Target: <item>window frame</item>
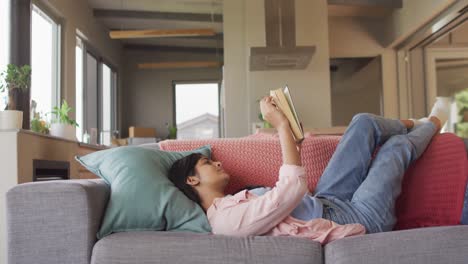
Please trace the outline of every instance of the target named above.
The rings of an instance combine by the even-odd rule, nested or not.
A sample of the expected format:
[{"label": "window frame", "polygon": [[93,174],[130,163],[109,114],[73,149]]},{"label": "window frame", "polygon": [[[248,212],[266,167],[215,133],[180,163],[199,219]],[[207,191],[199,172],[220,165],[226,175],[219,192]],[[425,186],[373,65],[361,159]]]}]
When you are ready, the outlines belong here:
[{"label": "window frame", "polygon": [[419,116],[426,116],[432,107],[431,96],[432,91],[428,91],[425,87],[427,81],[425,65],[426,63],[423,49],[428,45],[449,32],[459,24],[466,20],[468,16],[468,12],[459,12],[466,9],[466,0],[455,3],[439,14],[406,39],[395,45],[397,65],[398,99],[399,118],[405,118]]},{"label": "window frame", "polygon": [[[83,123],[81,126],[82,132],[90,130],[87,126],[87,121],[90,115],[87,110],[88,108],[88,103],[86,99],[88,94],[87,71],[87,64],[86,55],[89,54],[96,59],[97,65],[97,79],[96,77],[97,85],[97,127],[98,131],[97,140],[97,144],[102,144],[100,135],[103,127],[103,110],[102,106],[103,88],[103,65],[106,65],[111,70],[111,127],[110,131],[112,137],[112,132],[117,129],[117,122],[118,118],[117,107],[117,95],[119,87],[118,77],[119,73],[118,68],[108,60],[101,56],[97,49],[91,44],[81,34],[77,34],[75,38],[81,40],[81,45],[83,60],[82,78],[83,92],[82,99],[83,97]],[[79,139],[80,143],[83,139]],[[76,86],[75,91],[76,93]]]},{"label": "window frame", "polygon": [[[53,107],[58,107],[61,103],[61,96],[63,92],[63,83],[62,68],[64,64],[63,62],[62,49],[63,49],[62,44],[64,43],[63,38],[64,35],[63,32],[64,29],[62,20],[57,17],[52,11],[38,1],[33,0],[31,4],[31,20],[32,22],[32,17],[34,11],[40,16],[53,25],[53,30],[52,34],[53,42],[52,40],[53,47],[52,47],[55,52],[53,52],[52,64],[53,62],[52,71],[52,84],[53,86],[52,91],[51,112],[53,109]],[[33,54],[32,51],[32,31],[33,29],[31,25],[31,56],[30,60],[32,65]],[[34,118],[31,115],[30,119]],[[32,99],[30,95],[30,102]],[[32,83],[31,86],[32,89]]]},{"label": "window frame", "polygon": [[221,118],[222,105],[221,98],[221,84],[222,86],[221,80],[212,79],[208,79],[206,80],[173,80],[172,83],[172,106],[173,120],[172,118],[173,125],[177,125],[176,120],[177,120],[176,113],[177,108],[176,107],[176,85],[181,84],[202,84],[206,83],[213,84],[217,84],[218,86],[218,138],[223,138],[224,136],[222,129]]},{"label": "window frame", "polygon": [[[117,114],[116,109],[116,96],[115,96],[117,89],[117,72],[115,67],[110,63],[106,60],[103,57],[98,66],[100,74],[99,82],[98,95],[98,108],[99,116],[98,120],[99,126],[99,132],[102,133],[104,125],[104,118],[103,113],[104,115],[103,105],[102,100],[103,102],[103,68],[105,64],[110,70],[110,112],[111,116],[110,117],[110,135],[112,139],[112,134],[115,129],[116,131],[116,118]],[[101,138],[99,135],[99,142]]]}]

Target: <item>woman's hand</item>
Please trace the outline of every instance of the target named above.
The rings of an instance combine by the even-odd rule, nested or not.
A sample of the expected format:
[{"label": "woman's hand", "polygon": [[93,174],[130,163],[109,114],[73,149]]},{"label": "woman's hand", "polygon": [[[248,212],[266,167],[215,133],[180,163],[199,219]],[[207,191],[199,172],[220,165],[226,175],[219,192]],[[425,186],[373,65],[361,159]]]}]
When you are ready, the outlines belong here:
[{"label": "woman's hand", "polygon": [[301,160],[299,150],[296,146],[292,131],[289,126],[289,122],[283,112],[274,105],[273,100],[271,96],[267,96],[262,99],[260,103],[261,112],[265,120],[267,121],[277,129],[280,141],[282,153],[283,161],[284,164],[288,164],[301,166]]},{"label": "woman's hand", "polygon": [[278,129],[282,127],[287,127],[289,126],[289,122],[283,112],[274,105],[273,98],[270,96],[265,96],[260,102],[260,107],[263,118],[265,120],[271,124],[274,127]]}]

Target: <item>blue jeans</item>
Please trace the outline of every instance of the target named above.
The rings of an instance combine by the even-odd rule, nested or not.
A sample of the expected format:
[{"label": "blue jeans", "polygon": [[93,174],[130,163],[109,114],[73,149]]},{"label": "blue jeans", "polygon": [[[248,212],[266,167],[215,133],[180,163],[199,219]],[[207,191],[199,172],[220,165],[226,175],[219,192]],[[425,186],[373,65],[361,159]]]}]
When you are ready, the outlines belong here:
[{"label": "blue jeans", "polygon": [[[370,114],[359,114],[354,116],[348,128],[338,144],[337,148],[318,183],[314,195],[322,201],[324,208],[322,217],[340,224],[359,223],[365,226],[368,233],[391,231],[396,223],[395,210],[395,203],[401,191],[401,185],[404,173],[412,161],[416,160],[423,153],[436,131],[436,127],[432,122],[428,122],[409,131],[399,120],[388,119]],[[377,146],[381,146],[377,154],[372,160],[372,156]]]}]

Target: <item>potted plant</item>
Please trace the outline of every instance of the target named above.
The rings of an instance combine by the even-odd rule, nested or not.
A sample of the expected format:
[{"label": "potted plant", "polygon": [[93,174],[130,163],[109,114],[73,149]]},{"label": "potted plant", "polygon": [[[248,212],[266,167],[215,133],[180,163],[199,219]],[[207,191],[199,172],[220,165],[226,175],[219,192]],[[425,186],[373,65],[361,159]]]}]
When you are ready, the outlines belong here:
[{"label": "potted plant", "polygon": [[169,123],[166,123],[166,126],[168,130],[168,139],[177,139],[177,127],[172,125],[169,125]]},{"label": "potted plant", "polygon": [[37,114],[33,116],[33,118],[30,123],[31,123],[31,130],[37,133],[48,134],[49,134],[49,126],[45,120],[43,120],[43,119],[39,113],[35,113]]},{"label": "potted plant", "polygon": [[30,129],[36,133],[49,134],[49,129],[50,125],[43,119],[40,113],[36,112],[37,103],[35,100],[31,100],[31,114]]},{"label": "potted plant", "polygon": [[17,103],[19,98],[21,94],[29,89],[31,82],[31,67],[27,65],[20,67],[13,64],[9,64],[6,70],[0,74],[0,91],[3,92],[8,91],[8,102],[6,107],[4,111],[0,111],[0,129],[21,129],[22,127],[23,112],[17,110]]},{"label": "potted plant", "polygon": [[75,129],[78,125],[75,120],[70,119],[68,115],[72,108],[68,106],[69,105],[64,99],[60,107],[54,107],[51,113],[56,116],[52,121],[50,128],[50,135],[65,138],[71,140],[76,140],[76,133]]}]

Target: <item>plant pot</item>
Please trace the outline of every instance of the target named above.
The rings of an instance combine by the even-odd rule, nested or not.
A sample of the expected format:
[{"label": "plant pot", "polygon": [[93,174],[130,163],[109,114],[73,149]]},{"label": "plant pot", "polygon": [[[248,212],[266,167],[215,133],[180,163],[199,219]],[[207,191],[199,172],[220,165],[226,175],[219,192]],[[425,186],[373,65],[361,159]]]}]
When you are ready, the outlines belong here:
[{"label": "plant pot", "polygon": [[52,123],[50,129],[50,135],[67,139],[71,140],[76,141],[76,131],[74,126],[72,125],[60,123]]},{"label": "plant pot", "polygon": [[22,127],[23,117],[23,113],[22,111],[14,110],[3,110],[5,111],[0,111],[0,130],[19,129],[23,128]]}]

